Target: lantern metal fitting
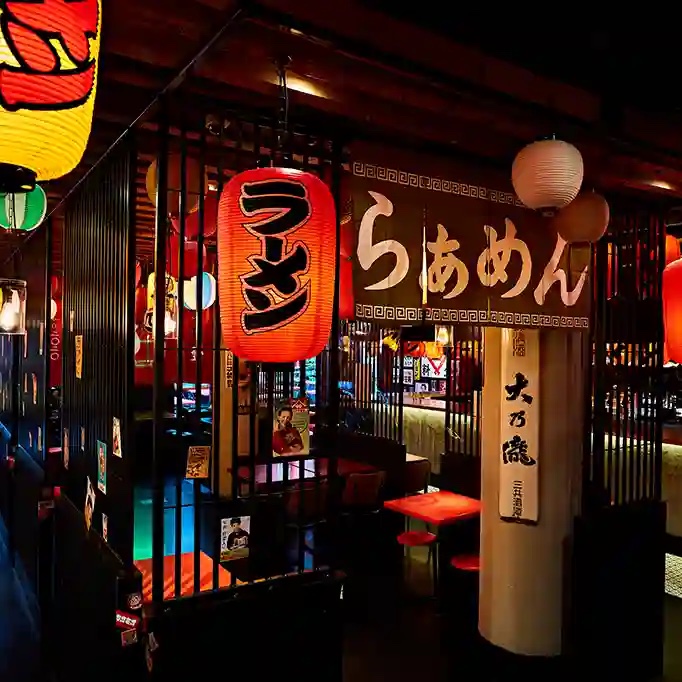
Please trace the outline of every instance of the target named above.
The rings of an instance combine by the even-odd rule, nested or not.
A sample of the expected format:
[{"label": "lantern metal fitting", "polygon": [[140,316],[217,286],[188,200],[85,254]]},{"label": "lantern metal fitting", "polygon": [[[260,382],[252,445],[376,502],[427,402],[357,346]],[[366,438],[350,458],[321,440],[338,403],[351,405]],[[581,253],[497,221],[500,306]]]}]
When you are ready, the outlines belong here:
[{"label": "lantern metal fitting", "polygon": [[27,285],[25,280],[0,278],[0,334],[5,335],[25,335]]}]

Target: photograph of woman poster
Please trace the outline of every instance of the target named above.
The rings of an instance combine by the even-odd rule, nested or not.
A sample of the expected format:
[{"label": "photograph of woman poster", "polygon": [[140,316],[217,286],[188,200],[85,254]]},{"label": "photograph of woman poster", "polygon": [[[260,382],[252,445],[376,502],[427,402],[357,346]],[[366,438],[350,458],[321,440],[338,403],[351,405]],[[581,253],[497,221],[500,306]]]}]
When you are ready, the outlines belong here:
[{"label": "photograph of woman poster", "polygon": [[276,406],[273,429],[272,446],[274,456],[286,456],[305,455],[309,454],[309,405],[307,399],[289,399],[281,402]]}]

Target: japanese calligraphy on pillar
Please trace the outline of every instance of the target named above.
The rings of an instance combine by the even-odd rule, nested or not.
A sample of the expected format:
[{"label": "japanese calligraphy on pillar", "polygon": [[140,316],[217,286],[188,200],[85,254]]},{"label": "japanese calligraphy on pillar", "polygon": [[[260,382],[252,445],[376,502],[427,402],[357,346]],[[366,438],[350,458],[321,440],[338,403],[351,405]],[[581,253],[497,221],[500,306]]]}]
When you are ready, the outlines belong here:
[{"label": "japanese calligraphy on pillar", "polygon": [[502,389],[500,397],[501,417],[499,463],[500,468],[499,487],[499,515],[505,520],[529,523],[537,523],[539,514],[539,490],[538,467],[539,432],[538,406],[539,396],[539,332],[535,330],[505,329],[502,333],[502,361],[501,365]]},{"label": "japanese calligraphy on pillar", "polygon": [[[402,324],[418,323],[422,318],[422,287],[427,286],[427,321],[489,325],[519,328],[553,327],[588,330],[591,288],[587,285],[589,266],[552,228],[551,222],[520,204],[506,176],[446,160],[364,145],[352,149],[351,190],[357,235],[353,274],[356,318]],[[426,214],[426,278],[422,277],[422,228]]]}]

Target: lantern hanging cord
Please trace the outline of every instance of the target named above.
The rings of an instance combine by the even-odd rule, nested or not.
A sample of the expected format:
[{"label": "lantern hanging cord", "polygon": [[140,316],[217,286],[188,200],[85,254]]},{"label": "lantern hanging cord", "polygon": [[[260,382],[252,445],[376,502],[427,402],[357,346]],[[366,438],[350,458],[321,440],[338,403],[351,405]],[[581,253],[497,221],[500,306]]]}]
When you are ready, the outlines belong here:
[{"label": "lantern hanging cord", "polygon": [[284,150],[288,141],[289,121],[289,97],[287,81],[287,69],[291,62],[290,57],[282,57],[277,62],[279,97],[279,101],[278,124],[279,132],[277,141],[279,153]]},{"label": "lantern hanging cord", "polygon": [[[75,192],[80,186],[130,132],[152,109],[163,97],[177,89],[196,65],[224,36],[228,31],[246,12],[245,6],[238,6],[230,15],[226,21],[213,36],[198,52],[178,73],[152,100],[115,140],[98,159],[60,200],[47,215],[46,219],[50,218]],[[15,249],[5,260],[3,264],[8,263],[39,230],[37,229],[28,234],[20,246]],[[250,2],[245,2],[241,4],[248,6]]]}]

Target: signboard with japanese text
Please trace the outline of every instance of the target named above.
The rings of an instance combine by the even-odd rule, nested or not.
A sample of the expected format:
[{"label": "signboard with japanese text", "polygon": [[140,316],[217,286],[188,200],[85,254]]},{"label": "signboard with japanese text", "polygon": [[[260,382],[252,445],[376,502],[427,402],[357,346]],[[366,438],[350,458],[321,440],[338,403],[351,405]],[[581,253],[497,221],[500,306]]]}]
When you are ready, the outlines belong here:
[{"label": "signboard with japanese text", "polygon": [[503,329],[502,334],[502,355],[501,370],[502,382],[500,443],[499,514],[503,520],[534,524],[539,519],[539,484],[538,471],[539,425],[538,409],[539,399],[539,369],[540,365],[539,334],[537,330]]},{"label": "signboard with japanese text", "polygon": [[591,296],[588,283],[589,265],[584,250],[573,249],[553,230],[549,219],[522,206],[511,188],[509,174],[437,157],[426,157],[394,149],[360,145],[352,148],[351,189],[357,249],[353,272],[356,318],[397,325],[418,324],[422,319],[422,280],[423,228],[426,224],[427,321],[526,328],[564,328],[588,330]]}]

